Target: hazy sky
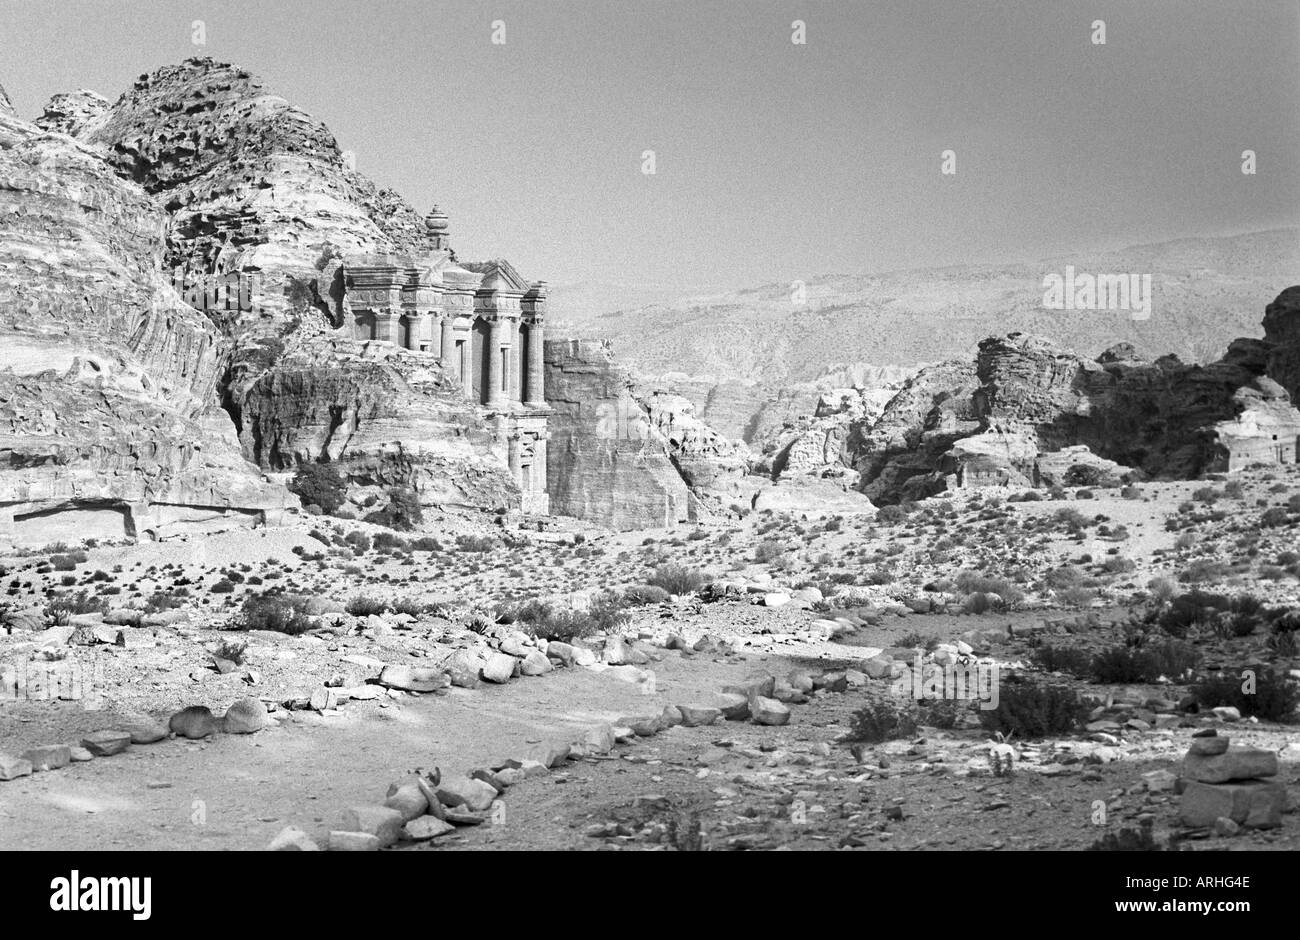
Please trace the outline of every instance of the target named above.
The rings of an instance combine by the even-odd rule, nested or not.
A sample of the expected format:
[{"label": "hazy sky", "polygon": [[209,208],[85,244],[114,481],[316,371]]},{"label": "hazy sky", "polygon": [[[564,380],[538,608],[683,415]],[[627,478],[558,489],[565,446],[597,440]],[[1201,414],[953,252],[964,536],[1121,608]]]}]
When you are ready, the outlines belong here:
[{"label": "hazy sky", "polygon": [[[165,0],[0,0],[0,79],[23,117],[34,117],[51,94],[86,86],[115,99],[139,74],[198,53],[233,62],[264,76],[276,91],[326,122],[363,171],[425,209],[436,200],[451,215],[453,242],[463,257],[507,256],[529,277],[565,282],[587,279],[672,286],[729,286],[926,265],[1033,258],[1068,250],[1300,224],[1300,4],[1293,0],[853,1],[847,0],[609,0],[605,2],[437,0]],[[1258,175],[1239,172],[1244,149],[1258,152]],[[957,174],[940,176],[940,153],[955,150]],[[794,19],[807,22],[806,46],[790,42]],[[493,20],[506,22],[506,45],[490,42]],[[190,42],[194,19],[205,22],[207,45]],[[1106,45],[1090,42],[1096,19],[1106,21]],[[657,174],[640,172],[646,149],[655,150]]]}]

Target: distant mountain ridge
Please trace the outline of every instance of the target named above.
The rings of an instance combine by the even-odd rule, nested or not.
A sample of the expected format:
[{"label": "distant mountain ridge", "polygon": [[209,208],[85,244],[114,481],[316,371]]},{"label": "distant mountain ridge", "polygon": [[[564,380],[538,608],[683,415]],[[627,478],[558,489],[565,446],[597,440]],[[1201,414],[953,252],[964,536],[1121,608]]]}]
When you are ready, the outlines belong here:
[{"label": "distant mountain ridge", "polygon": [[[857,362],[905,366],[965,356],[985,337],[1018,331],[1040,335],[1090,358],[1119,342],[1131,342],[1139,354],[1153,358],[1172,352],[1186,361],[1213,361],[1234,337],[1260,335],[1258,299],[1273,296],[1295,281],[1300,268],[1300,228],[1284,228],[1231,236],[1183,239],[1111,250],[1060,254],[1032,263],[962,265],[861,275],[830,275],[807,280],[803,303],[793,302],[793,285],[786,283],[667,299],[672,290],[639,286],[630,294],[637,306],[618,308],[618,290],[609,284],[598,285],[606,304],[579,285],[552,289],[556,318],[575,335],[610,338],[616,353],[645,377],[674,373],[710,377],[716,382],[755,381],[772,388],[816,380],[835,364]],[[1068,265],[1080,274],[1150,274],[1153,298],[1150,317],[1142,320],[1120,310],[1053,310],[1043,307],[1045,275],[1063,275]],[[661,299],[640,303],[658,292]]]}]

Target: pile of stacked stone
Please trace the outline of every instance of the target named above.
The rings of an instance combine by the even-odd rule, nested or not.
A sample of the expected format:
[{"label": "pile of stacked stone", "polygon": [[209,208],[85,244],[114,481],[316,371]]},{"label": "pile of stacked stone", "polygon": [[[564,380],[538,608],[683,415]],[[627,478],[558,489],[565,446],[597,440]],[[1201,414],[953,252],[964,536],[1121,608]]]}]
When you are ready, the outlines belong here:
[{"label": "pile of stacked stone", "polygon": [[1280,826],[1287,799],[1284,785],[1276,779],[1279,767],[1277,751],[1231,745],[1228,738],[1208,729],[1194,737],[1183,764],[1180,819],[1184,826],[1199,828],[1212,827],[1219,835],[1233,835],[1242,828],[1272,828]]}]

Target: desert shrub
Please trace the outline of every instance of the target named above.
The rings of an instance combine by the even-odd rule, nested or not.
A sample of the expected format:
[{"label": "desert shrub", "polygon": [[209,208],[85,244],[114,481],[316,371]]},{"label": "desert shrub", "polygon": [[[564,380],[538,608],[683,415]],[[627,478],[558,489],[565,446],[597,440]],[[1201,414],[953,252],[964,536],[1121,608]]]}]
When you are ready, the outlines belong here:
[{"label": "desert shrub", "polygon": [[441,552],[442,546],[438,539],[430,536],[422,536],[412,541],[410,544],[411,549],[420,551],[431,552]]},{"label": "desert shrub", "polygon": [[1043,669],[1050,672],[1060,672],[1083,678],[1090,674],[1092,659],[1085,651],[1070,647],[1062,647],[1046,644],[1033,650],[1033,659]]},{"label": "desert shrub", "polygon": [[1223,494],[1226,498],[1237,499],[1241,499],[1244,495],[1244,484],[1239,480],[1234,480],[1227,483],[1224,487]]},{"label": "desert shrub", "polygon": [[403,531],[410,531],[423,521],[422,508],[415,490],[408,486],[394,486],[387,491],[388,503],[384,508],[369,513],[364,517],[364,521]]},{"label": "desert shrub", "polygon": [[904,705],[891,701],[869,702],[852,714],[850,722],[850,736],[852,740],[870,743],[878,743],[894,739],[912,737],[917,731],[917,711],[909,705]]},{"label": "desert shrub", "polygon": [[1131,572],[1136,569],[1136,562],[1129,558],[1121,556],[1111,556],[1101,563],[1101,567],[1107,574],[1118,574]]},{"label": "desert shrub", "polygon": [[266,592],[262,593],[251,593],[246,596],[239,614],[232,624],[233,629],[248,630],[266,630],[299,636],[311,629],[312,623],[306,613],[308,599],[279,593]]},{"label": "desert shrub", "polygon": [[74,593],[68,592],[55,595],[45,605],[46,619],[56,623],[66,623],[70,616],[75,615],[107,612],[107,602],[102,598],[92,596],[84,590]]},{"label": "desert shrub", "polygon": [[1153,598],[1162,603],[1167,601],[1174,595],[1177,590],[1176,582],[1166,577],[1157,577],[1150,580],[1147,586]]},{"label": "desert shrub", "polygon": [[1265,511],[1261,516],[1259,522],[1260,527],[1265,528],[1281,527],[1287,525],[1290,519],[1290,515],[1286,508],[1278,507],[1274,507]]},{"label": "desert shrub", "polygon": [[354,530],[348,532],[344,537],[345,544],[352,548],[354,555],[359,556],[370,550],[372,543],[369,535],[361,530]]},{"label": "desert shrub", "polygon": [[1149,681],[1150,662],[1142,649],[1123,646],[1116,646],[1098,653],[1093,659],[1090,667],[1093,678],[1098,682],[1119,684]]},{"label": "desert shrub", "polygon": [[990,577],[974,571],[961,571],[956,575],[955,584],[958,591],[964,594],[989,594],[996,595],[1002,606],[1011,607],[1023,600],[1023,591],[1004,578]]},{"label": "desert shrub", "polygon": [[901,505],[886,505],[878,508],[875,518],[875,522],[883,524],[894,524],[902,522],[906,519],[907,514]]},{"label": "desert shrub", "polygon": [[705,576],[699,572],[676,563],[667,563],[657,566],[647,579],[647,584],[663,589],[670,594],[683,595],[692,593],[700,589],[706,581]]},{"label": "desert shrub", "polygon": [[1091,606],[1096,597],[1096,592],[1088,588],[1080,587],[1071,587],[1058,592],[1057,597],[1066,607],[1083,608]]},{"label": "desert shrub", "polygon": [[642,606],[661,603],[669,599],[669,592],[663,588],[656,585],[646,584],[640,584],[627,588],[623,593],[623,602],[629,606]]},{"label": "desert shrub", "polygon": [[381,599],[365,595],[358,595],[351,598],[345,606],[345,612],[355,617],[365,617],[373,615],[380,615],[389,609],[389,604]]},{"label": "desert shrub", "polygon": [[531,635],[542,639],[566,641],[590,636],[599,632],[614,632],[630,619],[614,592],[603,592],[593,597],[588,609],[559,608],[538,600],[532,600],[499,608],[499,619],[515,624]]},{"label": "desert shrub", "polygon": [[1067,507],[1056,510],[1052,517],[1053,523],[1071,532],[1080,532],[1088,525],[1088,519],[1076,509]]},{"label": "desert shrub", "polygon": [[1229,570],[1227,565],[1220,561],[1212,559],[1197,559],[1177,575],[1178,580],[1183,583],[1197,583],[1222,580],[1227,576]]},{"label": "desert shrub", "polygon": [[169,592],[160,591],[153,594],[146,602],[145,613],[158,613],[181,607],[185,603],[185,599],[189,596],[189,592],[182,587]]},{"label": "desert shrub", "polygon": [[211,593],[218,594],[228,594],[233,592],[235,588],[234,583],[227,579],[223,578],[212,585],[209,589]]},{"label": "desert shrub", "polygon": [[1123,499],[1136,499],[1141,498],[1142,492],[1140,488],[1132,485],[1127,485],[1121,488],[1120,494]]},{"label": "desert shrub", "polygon": [[1004,605],[1000,596],[991,593],[977,592],[966,596],[962,602],[961,609],[963,613],[977,615],[1002,610]]},{"label": "desert shrub", "polygon": [[1199,502],[1209,505],[1214,504],[1221,497],[1222,493],[1212,487],[1204,487],[1196,489],[1192,494],[1192,501]]},{"label": "desert shrub", "polygon": [[1089,704],[1072,689],[1061,685],[1037,681],[1027,677],[1014,675],[1002,677],[998,691],[998,703],[996,709],[980,709],[979,714],[980,724],[988,731],[1023,738],[1034,738],[1074,731],[1090,711]]},{"label": "desert shrub", "polygon": [[1150,643],[1141,647],[1117,646],[1097,654],[1092,663],[1093,677],[1097,682],[1119,684],[1143,682],[1152,683],[1163,677],[1173,680],[1180,680],[1199,663],[1200,656],[1190,644],[1177,640],[1167,640],[1162,642]]},{"label": "desert shrub", "polygon": [[347,483],[334,467],[328,464],[310,463],[299,465],[288,485],[289,490],[298,496],[303,506],[317,505],[325,513],[334,514],[346,500]]},{"label": "desert shrub", "polygon": [[945,730],[953,729],[957,725],[962,709],[961,704],[955,699],[939,699],[935,700],[921,700],[918,704],[918,724]]},{"label": "desert shrub", "polygon": [[1296,707],[1300,700],[1300,683],[1281,672],[1266,670],[1253,671],[1245,670],[1238,674],[1216,673],[1206,676],[1191,686],[1189,691],[1200,707],[1234,706],[1245,716],[1255,716],[1263,720],[1289,722],[1294,719]]},{"label": "desert shrub", "polygon": [[457,537],[456,542],[458,551],[465,553],[485,553],[491,551],[494,546],[494,540],[487,536],[476,536],[462,535]]},{"label": "desert shrub", "polygon": [[787,547],[779,542],[769,540],[761,543],[755,548],[754,557],[756,562],[762,564],[769,563],[779,558],[786,553]]},{"label": "desert shrub", "polygon": [[413,617],[418,617],[424,614],[428,611],[428,605],[414,598],[408,597],[400,597],[389,605],[389,609],[394,613],[406,614]]}]

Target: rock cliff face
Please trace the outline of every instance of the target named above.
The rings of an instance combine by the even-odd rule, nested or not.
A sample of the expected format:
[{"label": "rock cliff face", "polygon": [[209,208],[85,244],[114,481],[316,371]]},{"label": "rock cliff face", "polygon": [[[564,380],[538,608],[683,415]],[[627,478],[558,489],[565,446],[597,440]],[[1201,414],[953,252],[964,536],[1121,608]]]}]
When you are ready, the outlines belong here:
[{"label": "rock cliff face", "polygon": [[[207,59],[193,59],[143,76],[114,104],[86,91],[54,98],[41,120],[46,127],[74,134],[125,178],[139,185],[167,215],[164,268],[196,282],[185,298],[204,310],[230,343],[216,385],[220,400],[235,422],[243,454],[266,471],[289,471],[302,462],[328,460],[356,486],[410,484],[426,507],[494,509],[520,502],[505,462],[503,445],[488,434],[483,412],[443,379],[435,364],[390,349],[378,351],[334,332],[350,314],[343,286],[348,259],[429,251],[432,237],[419,214],[396,193],[382,190],[355,171],[326,126],[275,94],[249,72]],[[238,279],[239,301],[208,299],[211,284],[223,278]]]},{"label": "rock cliff face", "polygon": [[1266,366],[1268,374],[1287,391],[1293,402],[1300,402],[1300,286],[1293,286],[1282,292],[1266,309],[1263,324],[1265,335],[1263,340],[1270,345]]},{"label": "rock cliff face", "polygon": [[119,179],[93,149],[0,113],[0,540],[45,543],[66,535],[110,537],[149,532],[161,536],[180,528],[256,521],[291,501],[284,488],[268,484],[240,455],[233,425],[217,404],[215,391],[225,360],[225,342],[208,319],[184,303],[163,277],[165,216],[139,186]]},{"label": "rock cliff face", "polygon": [[1111,348],[1092,362],[1040,338],[1017,334],[982,341],[973,368],[955,362],[925,370],[892,400],[879,419],[860,431],[849,447],[860,473],[859,488],[879,502],[920,498],[956,486],[1088,485],[1151,476],[1188,479],[1209,471],[1229,471],[1253,464],[1295,463],[1300,416],[1287,392],[1300,334],[1300,288],[1291,288],[1269,306],[1265,319],[1266,339],[1236,339],[1221,360],[1205,366],[1184,364],[1172,355],[1150,362],[1140,360],[1126,343]]},{"label": "rock cliff face", "polygon": [[550,340],[545,343],[546,395],[552,410],[547,470],[551,512],[578,517],[620,530],[671,526],[700,518],[720,508],[729,496],[740,493],[747,464],[743,448],[725,439],[695,418],[690,403],[676,396],[652,395],[642,398],[627,368],[617,363],[609,344],[596,341]]},{"label": "rock cliff face", "polygon": [[2,85],[0,87],[0,116],[15,117],[16,115],[12,104]]}]

